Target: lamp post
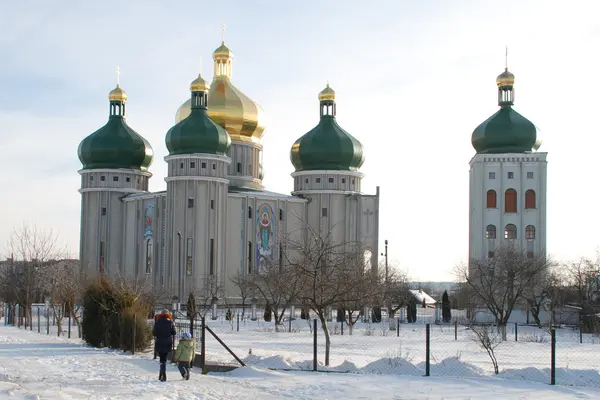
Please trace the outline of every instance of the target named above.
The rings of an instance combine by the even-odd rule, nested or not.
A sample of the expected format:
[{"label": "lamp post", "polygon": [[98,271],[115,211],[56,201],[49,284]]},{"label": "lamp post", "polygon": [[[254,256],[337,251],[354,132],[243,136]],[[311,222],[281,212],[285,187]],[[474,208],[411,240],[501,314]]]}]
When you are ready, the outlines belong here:
[{"label": "lamp post", "polygon": [[388,280],[388,241],[387,239],[384,241],[385,247],[384,246],[385,252],[385,280],[387,286]]},{"label": "lamp post", "polygon": [[181,300],[182,296],[181,283],[182,277],[181,256],[181,244],[182,236],[180,231],[177,232],[178,238],[178,296]]}]

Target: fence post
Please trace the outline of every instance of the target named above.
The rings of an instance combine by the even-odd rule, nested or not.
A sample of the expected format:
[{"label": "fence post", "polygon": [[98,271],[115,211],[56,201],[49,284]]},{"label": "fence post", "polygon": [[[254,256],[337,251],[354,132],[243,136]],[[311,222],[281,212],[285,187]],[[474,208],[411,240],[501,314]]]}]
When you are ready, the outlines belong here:
[{"label": "fence post", "polygon": [[133,326],[132,331],[133,329],[132,340],[132,349],[131,351],[133,356],[135,354],[136,338],[136,315],[134,312],[133,319]]},{"label": "fence post", "polygon": [[46,307],[46,311],[47,329],[47,335],[50,335],[50,311],[49,307]]},{"label": "fence post", "polygon": [[515,321],[514,327],[515,325],[515,342],[518,341],[518,326],[516,322]]},{"label": "fence post", "polygon": [[291,334],[292,330],[292,320],[291,315],[290,313],[289,322],[289,331]]},{"label": "fence post", "polygon": [[68,319],[68,337],[70,340],[71,336],[71,314],[69,310]]},{"label": "fence post", "polygon": [[29,316],[30,331],[33,331],[33,310],[32,306],[29,306],[28,310]]},{"label": "fence post", "polygon": [[201,336],[201,357],[200,361],[201,365],[202,373],[204,373],[205,366],[206,360],[205,353],[207,352],[205,351],[206,345],[206,332],[205,317],[203,316],[201,320],[202,325]]},{"label": "fence post", "polygon": [[579,324],[579,334],[580,344],[582,344],[583,334],[583,325],[581,324]]},{"label": "fence post", "polygon": [[239,330],[240,316],[238,312],[237,317],[237,330],[239,333]]},{"label": "fence post", "polygon": [[340,321],[341,327],[341,334],[343,337],[344,331],[344,321]]},{"label": "fence post", "polygon": [[457,339],[457,320],[455,320],[454,323],[454,332],[455,342]]},{"label": "fence post", "polygon": [[426,371],[425,376],[430,376],[430,325],[428,322],[426,325]]},{"label": "fence post", "polygon": [[400,329],[400,318],[398,318],[397,323],[397,337],[399,337]]},{"label": "fence post", "polygon": [[313,371],[317,371],[317,319],[314,319],[313,322]]},{"label": "fence post", "polygon": [[39,334],[41,330],[40,317],[40,307],[38,307],[37,310],[37,318],[38,332]]},{"label": "fence post", "polygon": [[550,384],[555,386],[555,382],[556,352],[556,331],[554,327],[551,331],[551,380]]}]

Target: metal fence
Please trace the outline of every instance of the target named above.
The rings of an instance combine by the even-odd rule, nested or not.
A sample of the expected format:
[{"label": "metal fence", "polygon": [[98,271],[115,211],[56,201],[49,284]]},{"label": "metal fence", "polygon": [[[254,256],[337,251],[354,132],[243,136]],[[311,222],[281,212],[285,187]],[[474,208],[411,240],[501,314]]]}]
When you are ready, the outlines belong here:
[{"label": "metal fence", "polygon": [[[278,324],[264,319],[264,310],[227,309],[208,310],[190,321],[184,313],[173,313],[177,334],[174,341],[174,348],[184,332],[190,332],[197,342],[197,359],[195,365],[210,370],[220,370],[246,365],[278,370],[322,371],[347,373],[461,377],[498,377],[504,379],[542,382],[551,384],[600,387],[600,334],[586,333],[580,325],[563,325],[541,328],[531,325],[511,324],[503,328],[487,324],[469,324],[460,312],[452,311],[453,318],[451,323],[436,323],[435,315],[425,310],[419,314],[416,323],[407,323],[398,318],[384,317],[383,321],[374,324],[370,315],[359,317],[351,327],[347,318],[339,322],[333,312],[324,317],[325,323],[312,311],[306,319],[302,319],[299,312],[286,312]],[[46,334],[59,335],[50,309],[39,308],[32,313],[32,323],[20,327]],[[75,321],[64,318],[61,336],[76,335]],[[4,323],[19,325],[20,318],[5,308]]]}]

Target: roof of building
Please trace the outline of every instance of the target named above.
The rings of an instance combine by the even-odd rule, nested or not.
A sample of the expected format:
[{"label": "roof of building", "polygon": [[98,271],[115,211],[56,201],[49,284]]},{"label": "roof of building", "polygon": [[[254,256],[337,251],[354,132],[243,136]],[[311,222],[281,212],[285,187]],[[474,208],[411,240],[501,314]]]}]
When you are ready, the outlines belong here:
[{"label": "roof of building", "polygon": [[421,289],[415,289],[413,290],[409,290],[409,291],[415,298],[419,303],[423,303],[423,299],[425,299],[426,304],[435,304],[438,302],[430,296]]}]

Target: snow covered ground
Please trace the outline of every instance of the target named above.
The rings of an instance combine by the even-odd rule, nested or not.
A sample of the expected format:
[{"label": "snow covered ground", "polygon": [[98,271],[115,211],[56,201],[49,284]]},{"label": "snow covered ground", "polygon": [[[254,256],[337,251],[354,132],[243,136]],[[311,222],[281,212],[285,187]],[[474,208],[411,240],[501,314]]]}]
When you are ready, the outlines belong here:
[{"label": "snow covered ground", "polygon": [[[249,367],[241,368],[225,374],[193,375],[190,381],[182,381],[173,365],[168,368],[168,383],[157,382],[158,364],[149,353],[132,355],[116,351],[94,349],[84,346],[79,339],[49,336],[12,327],[0,326],[0,399],[195,399],[357,399],[486,399],[490,398],[515,399],[600,399],[600,388],[553,386],[544,383],[505,379],[472,374],[462,378],[437,376],[426,377],[418,376],[418,372],[413,371],[414,375],[399,375],[392,370],[385,374],[326,373],[272,371],[252,362],[266,359],[269,350],[263,349],[261,343],[275,342],[284,345],[283,335],[300,337],[300,333],[272,333],[265,330],[230,332],[229,336],[237,335],[247,337],[248,344],[258,337],[268,337],[253,346],[253,356],[244,355]],[[528,356],[517,352],[507,352],[515,360]],[[361,338],[373,338],[355,331],[356,341],[362,342]],[[223,324],[220,334],[226,337],[227,324]],[[413,361],[411,365],[419,371],[421,367]],[[595,349],[598,344],[589,343]],[[378,337],[381,341],[389,337]],[[216,348],[213,342],[210,348]]]}]

